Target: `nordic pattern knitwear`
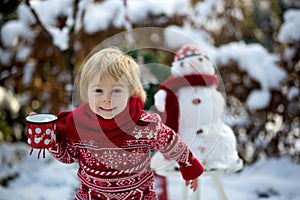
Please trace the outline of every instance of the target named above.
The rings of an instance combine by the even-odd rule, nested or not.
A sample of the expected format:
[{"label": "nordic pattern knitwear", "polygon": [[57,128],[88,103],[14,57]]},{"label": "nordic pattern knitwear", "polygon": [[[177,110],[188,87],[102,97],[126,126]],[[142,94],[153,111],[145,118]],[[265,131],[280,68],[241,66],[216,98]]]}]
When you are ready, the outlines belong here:
[{"label": "nordic pattern knitwear", "polygon": [[[138,109],[134,109],[139,115],[138,121],[134,121],[135,126],[127,126],[126,132],[114,132],[113,137],[111,137],[100,128],[96,133],[94,129],[86,129],[88,137],[83,136],[82,124],[79,124],[81,133],[79,135],[74,117],[81,116],[81,120],[87,120],[86,115],[90,115],[92,111],[85,104],[71,112],[65,112],[58,115],[59,120],[58,127],[58,142],[56,146],[48,151],[58,160],[64,163],[69,163],[78,162],[79,168],[77,174],[81,183],[74,200],[112,200],[143,199],[156,200],[157,196],[154,189],[154,174],[150,167],[150,150],[160,151],[169,159],[176,160],[179,164],[182,175],[185,180],[189,180],[194,179],[203,173],[203,167],[196,158],[195,159],[187,146],[174,131],[162,123],[158,114],[150,114]],[[91,124],[91,121],[82,121],[82,123]],[[93,141],[90,136],[97,133]],[[130,111],[131,116],[136,116],[132,111]],[[75,115],[80,111],[83,115]]]}]

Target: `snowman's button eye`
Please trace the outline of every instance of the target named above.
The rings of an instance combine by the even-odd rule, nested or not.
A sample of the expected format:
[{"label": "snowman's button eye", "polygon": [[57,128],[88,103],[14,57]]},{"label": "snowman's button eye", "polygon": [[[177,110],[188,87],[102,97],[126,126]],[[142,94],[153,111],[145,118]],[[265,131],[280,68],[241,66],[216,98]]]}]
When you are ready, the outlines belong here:
[{"label": "snowman's button eye", "polygon": [[184,62],[180,62],[180,67],[184,67]]},{"label": "snowman's button eye", "polygon": [[202,57],[197,58],[200,59],[198,60],[202,62],[203,60],[203,58]]}]

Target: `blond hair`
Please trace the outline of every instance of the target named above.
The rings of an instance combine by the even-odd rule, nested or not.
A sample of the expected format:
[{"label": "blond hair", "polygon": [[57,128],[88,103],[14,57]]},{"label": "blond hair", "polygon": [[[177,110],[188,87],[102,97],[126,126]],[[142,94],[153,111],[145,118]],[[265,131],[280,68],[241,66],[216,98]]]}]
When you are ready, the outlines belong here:
[{"label": "blond hair", "polygon": [[87,93],[90,82],[92,80],[97,76],[100,83],[103,83],[111,77],[116,81],[122,81],[128,85],[130,93],[130,97],[135,96],[139,97],[144,103],[146,100],[146,93],[142,85],[140,78],[140,71],[139,67],[132,57],[124,54],[121,50],[116,47],[109,47],[97,52],[90,57],[82,67],[80,74],[80,96],[83,101],[87,101]]}]

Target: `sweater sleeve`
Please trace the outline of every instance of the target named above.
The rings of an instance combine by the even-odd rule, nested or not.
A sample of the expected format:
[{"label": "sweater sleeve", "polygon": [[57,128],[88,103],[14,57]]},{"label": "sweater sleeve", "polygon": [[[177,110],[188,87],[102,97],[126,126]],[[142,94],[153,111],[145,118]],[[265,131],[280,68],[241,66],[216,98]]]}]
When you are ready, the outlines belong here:
[{"label": "sweater sleeve", "polygon": [[79,151],[74,147],[72,142],[66,138],[65,133],[66,126],[67,122],[67,119],[71,112],[67,111],[69,112],[62,112],[57,115],[58,119],[56,124],[57,126],[56,132],[57,142],[55,146],[49,149],[49,152],[54,158],[63,163],[69,164],[75,162],[77,159],[79,155]]},{"label": "sweater sleeve", "polygon": [[158,127],[157,140],[156,145],[153,150],[159,151],[164,155],[166,159],[170,160],[174,160],[178,163],[180,167],[180,171],[184,180],[190,180],[194,179],[198,177],[203,173],[204,169],[202,165],[198,160],[198,159],[194,157],[192,153],[188,147],[178,134],[173,131],[172,129],[165,125],[161,122],[157,122],[159,123]]}]

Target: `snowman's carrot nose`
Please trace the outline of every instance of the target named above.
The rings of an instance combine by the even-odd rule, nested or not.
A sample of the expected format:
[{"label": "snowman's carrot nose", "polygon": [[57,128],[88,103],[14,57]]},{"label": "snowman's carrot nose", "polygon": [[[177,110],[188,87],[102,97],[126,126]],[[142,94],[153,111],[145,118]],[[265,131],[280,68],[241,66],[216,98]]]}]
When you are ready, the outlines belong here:
[{"label": "snowman's carrot nose", "polygon": [[190,63],[190,66],[193,68],[195,68],[195,64],[194,63]]}]

